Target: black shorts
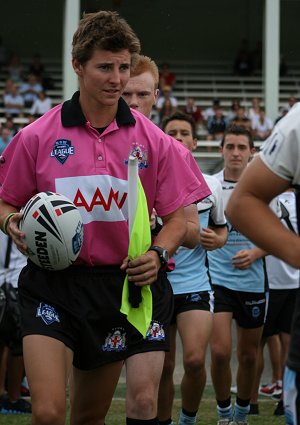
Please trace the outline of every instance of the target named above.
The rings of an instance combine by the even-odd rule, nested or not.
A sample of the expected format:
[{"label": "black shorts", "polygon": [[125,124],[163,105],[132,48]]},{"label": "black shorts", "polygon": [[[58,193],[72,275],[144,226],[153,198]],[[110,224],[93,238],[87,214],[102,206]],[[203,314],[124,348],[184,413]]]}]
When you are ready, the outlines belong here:
[{"label": "black shorts", "polygon": [[231,312],[234,318],[240,327],[249,329],[261,327],[265,321],[266,299],[265,293],[260,293],[236,291],[217,285],[212,285],[214,292],[215,302],[214,311],[215,313],[222,312]]},{"label": "black shorts", "polygon": [[213,291],[200,291],[198,292],[190,293],[174,295],[174,310],[172,319],[170,324],[175,324],[177,316],[181,313],[192,310],[198,310],[207,311],[213,313],[214,309],[214,296]]},{"label": "black shorts", "polygon": [[23,336],[31,334],[45,335],[60,340],[74,352],[74,358],[73,363],[76,368],[88,370],[116,361],[124,360],[131,355],[143,352],[163,350],[167,351],[169,347],[169,325],[173,310],[173,292],[165,272],[160,273],[157,281],[151,285],[153,301],[153,316],[148,332],[145,338],[128,322],[125,315],[120,312],[123,285],[125,274],[117,267],[84,267],[74,266],[62,271],[47,271],[35,266],[29,261],[27,266],[22,270],[19,280],[19,293],[23,324]]},{"label": "black shorts", "polygon": [[267,310],[266,319],[263,332],[263,337],[267,337],[283,332],[290,334],[292,322],[293,315],[295,307],[296,296],[298,291],[297,287],[296,289],[270,289],[269,292],[268,306]]}]

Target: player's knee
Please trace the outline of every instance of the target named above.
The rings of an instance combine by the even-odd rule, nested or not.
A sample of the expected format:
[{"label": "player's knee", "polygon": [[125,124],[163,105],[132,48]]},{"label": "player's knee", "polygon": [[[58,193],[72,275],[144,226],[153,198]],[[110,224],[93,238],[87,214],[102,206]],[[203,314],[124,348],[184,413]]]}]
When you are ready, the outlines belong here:
[{"label": "player's knee", "polygon": [[65,423],[65,410],[64,408],[52,405],[39,405],[41,406],[37,406],[33,409],[32,418],[32,424],[47,425],[64,425]]},{"label": "player's knee", "polygon": [[231,357],[231,352],[228,350],[224,349],[224,347],[215,347],[215,349],[212,349],[211,352],[212,363],[216,366],[219,366],[230,363]]},{"label": "player's knee", "polygon": [[151,417],[156,415],[157,405],[156,399],[154,395],[151,392],[143,391],[137,394],[130,404],[131,408],[131,412],[127,412],[127,415],[130,417],[136,418]]},{"label": "player's knee", "polygon": [[190,355],[185,358],[184,359],[184,368],[186,373],[198,374],[205,370],[205,357],[200,355],[194,354]]},{"label": "player's knee", "polygon": [[254,367],[252,366],[256,365],[257,355],[257,351],[255,350],[251,350],[247,351],[243,351],[239,353],[238,354],[238,358],[239,364],[240,364],[246,367]]}]

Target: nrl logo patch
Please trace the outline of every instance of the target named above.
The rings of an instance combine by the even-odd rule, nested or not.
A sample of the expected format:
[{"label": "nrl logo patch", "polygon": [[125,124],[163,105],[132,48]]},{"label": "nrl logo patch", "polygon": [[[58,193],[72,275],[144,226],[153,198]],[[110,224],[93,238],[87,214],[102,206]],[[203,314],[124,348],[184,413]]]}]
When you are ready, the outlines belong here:
[{"label": "nrl logo patch", "polygon": [[57,139],[55,143],[54,147],[50,155],[52,157],[54,157],[63,165],[70,155],[74,155],[74,148],[71,144],[71,141],[64,139]]},{"label": "nrl logo patch", "polygon": [[41,317],[41,318],[47,326],[48,325],[49,325],[55,322],[55,321],[59,323],[60,322],[58,314],[55,309],[55,308],[51,306],[44,303],[40,303],[39,307],[37,308],[36,317]]}]

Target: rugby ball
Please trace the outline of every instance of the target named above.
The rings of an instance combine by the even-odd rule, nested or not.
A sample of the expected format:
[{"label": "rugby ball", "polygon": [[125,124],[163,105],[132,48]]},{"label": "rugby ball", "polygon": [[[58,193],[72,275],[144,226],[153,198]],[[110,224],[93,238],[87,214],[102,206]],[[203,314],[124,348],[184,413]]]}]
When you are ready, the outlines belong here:
[{"label": "rugby ball", "polygon": [[25,242],[28,247],[28,255],[31,261],[42,268],[49,270],[62,270],[73,264],[80,252],[83,242],[83,222],[79,211],[72,201],[63,195],[51,192],[40,192],[30,199],[22,210],[23,216],[18,227],[25,233]]}]

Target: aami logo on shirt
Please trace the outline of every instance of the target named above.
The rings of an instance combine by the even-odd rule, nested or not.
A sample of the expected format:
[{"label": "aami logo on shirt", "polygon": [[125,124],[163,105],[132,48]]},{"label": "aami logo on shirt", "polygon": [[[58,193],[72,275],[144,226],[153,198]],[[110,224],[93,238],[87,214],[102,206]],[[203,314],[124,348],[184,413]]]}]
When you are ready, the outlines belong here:
[{"label": "aami logo on shirt", "polygon": [[127,181],[106,175],[96,175],[92,176],[84,176],[56,179],[55,184],[55,189],[58,193],[62,193],[74,202],[79,209],[84,225],[93,221],[107,221],[109,222],[124,221],[128,220],[128,212],[127,197],[128,185]]},{"label": "aami logo on shirt", "polygon": [[51,157],[55,157],[62,165],[68,159],[69,155],[74,155],[74,148],[75,147],[71,146],[71,141],[63,139],[58,139],[60,140],[56,140],[54,147],[50,155]]}]

